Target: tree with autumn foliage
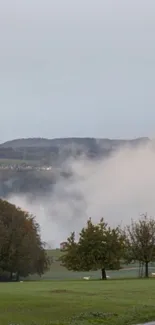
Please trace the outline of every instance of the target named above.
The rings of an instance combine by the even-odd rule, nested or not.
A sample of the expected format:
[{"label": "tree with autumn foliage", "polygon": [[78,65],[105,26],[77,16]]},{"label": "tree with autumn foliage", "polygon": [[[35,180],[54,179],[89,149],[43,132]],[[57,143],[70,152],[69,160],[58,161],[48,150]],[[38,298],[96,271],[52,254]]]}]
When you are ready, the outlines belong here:
[{"label": "tree with autumn foliage", "polygon": [[22,210],[14,205],[6,201],[0,199],[0,275],[3,279],[3,274],[8,274],[10,281],[15,273],[17,282],[21,276],[25,277],[31,274],[36,274],[42,275],[44,271],[48,269],[49,263],[44,247],[44,243],[41,241],[40,232],[39,226],[35,220],[35,217],[27,212]]},{"label": "tree with autumn foliage", "polygon": [[66,267],[68,270],[79,271],[101,270],[101,278],[106,280],[106,270],[112,269],[110,270],[120,269],[120,262],[124,252],[124,237],[120,231],[119,227],[115,228],[109,228],[102,218],[98,224],[94,224],[90,218],[87,223],[86,227],[83,228],[79,234],[79,239],[76,243],[74,231],[67,240],[65,248],[63,249],[63,253],[60,259],[61,259],[62,265]]},{"label": "tree with autumn foliage", "polygon": [[149,275],[149,263],[155,261],[155,219],[151,217],[150,217],[146,214],[145,214],[137,221],[132,220],[130,225],[125,228],[126,245],[125,256],[126,261],[129,263],[134,260],[144,264],[145,266],[145,277],[147,278]]}]

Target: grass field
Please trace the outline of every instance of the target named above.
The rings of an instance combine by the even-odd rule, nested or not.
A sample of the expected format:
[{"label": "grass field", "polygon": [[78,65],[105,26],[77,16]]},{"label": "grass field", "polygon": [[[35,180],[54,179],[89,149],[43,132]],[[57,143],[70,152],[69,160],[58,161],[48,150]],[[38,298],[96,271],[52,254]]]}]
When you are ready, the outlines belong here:
[{"label": "grass field", "polygon": [[[47,272],[42,276],[42,280],[80,280],[85,276],[90,276],[92,280],[93,279],[100,279],[101,273],[100,271],[80,272],[73,272],[69,271],[63,267],[62,267],[60,262],[58,260],[62,253],[59,249],[54,249],[56,250],[47,250],[48,254],[50,257],[54,257],[54,261],[51,265],[50,270]],[[135,278],[139,276],[139,266],[138,262],[133,264],[127,265],[122,265],[123,268],[119,270],[113,271],[107,271],[107,275],[112,279],[129,278]],[[149,267],[149,273],[151,273],[155,272],[155,263],[152,263]],[[36,276],[32,276],[28,279],[33,280],[39,280],[39,276],[34,275]]]},{"label": "grass field", "polygon": [[[46,325],[55,324],[68,325],[106,324],[113,325],[130,325],[144,321],[155,320],[155,279],[144,280],[140,279],[133,279],[131,280],[118,280],[96,281],[46,281],[34,282],[12,283],[0,283],[0,325],[18,324],[23,325]],[[106,314],[111,312],[113,315]]]},{"label": "grass field", "polygon": [[31,166],[34,165],[38,165],[38,161],[37,160],[35,161],[31,160],[17,159],[12,159],[0,158],[0,167],[2,164],[2,166],[6,165],[10,165],[14,164],[13,165],[15,164],[20,165],[24,163],[24,164],[31,165]]}]

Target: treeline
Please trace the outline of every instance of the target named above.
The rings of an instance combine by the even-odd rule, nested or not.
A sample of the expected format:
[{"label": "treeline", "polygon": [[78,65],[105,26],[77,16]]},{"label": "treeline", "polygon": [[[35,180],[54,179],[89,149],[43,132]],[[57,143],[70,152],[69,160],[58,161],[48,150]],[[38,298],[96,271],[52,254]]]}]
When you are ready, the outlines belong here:
[{"label": "treeline", "polygon": [[126,147],[136,148],[140,145],[144,145],[149,143],[151,141],[147,138],[139,138],[131,140],[119,140],[87,138],[67,138],[53,139],[31,138],[26,139],[21,139],[9,141],[1,145],[0,146],[0,158],[7,159],[36,161],[42,164],[55,164],[60,163],[60,164],[70,157],[77,157],[85,154],[88,158],[96,158],[107,157],[115,150]]},{"label": "treeline", "polygon": [[106,270],[120,270],[123,261],[125,265],[137,260],[145,267],[145,277],[149,277],[149,263],[155,261],[155,219],[144,214],[138,221],[131,221],[131,224],[123,229],[120,227],[112,228],[108,226],[102,218],[98,224],[94,224],[90,218],[85,227],[80,231],[77,242],[75,238],[75,232],[73,232],[67,240],[66,244],[62,251],[63,253],[60,259],[61,263],[69,270],[76,271],[82,271],[101,270],[101,279],[106,279]]},{"label": "treeline", "polygon": [[39,162],[40,164],[51,165],[64,162],[64,160],[66,160],[70,157],[78,157],[84,154],[89,158],[98,158],[104,156],[102,155],[107,156],[111,153],[112,149],[113,148],[106,148],[102,149],[98,144],[94,143],[88,143],[88,146],[84,141],[83,145],[76,146],[76,144],[65,146],[63,144],[59,146],[40,147],[36,146],[32,147],[22,147],[18,148],[6,147],[8,148],[1,147],[0,150],[0,159],[20,160],[34,162]]},{"label": "treeline", "polygon": [[16,151],[12,148],[0,148],[0,159],[14,159],[18,160],[23,159],[23,153],[19,151]]},{"label": "treeline", "polygon": [[[102,218],[99,223],[95,224],[89,219],[78,235],[78,241],[74,231],[68,238],[62,251],[63,253],[60,259],[63,266],[72,271],[82,271],[101,270],[101,278],[106,280],[106,270],[118,270],[122,267],[122,263],[127,264],[137,261],[145,266],[145,277],[149,277],[149,263],[155,261],[155,222],[154,218],[150,217],[145,214],[137,221],[132,220],[130,225],[122,229],[121,227],[110,227]],[[4,200],[0,199],[0,281],[11,281],[26,277],[33,274],[39,274],[40,276],[49,269],[51,262],[45,250],[45,244],[41,239],[40,232],[40,228],[34,216],[10,203]]]},{"label": "treeline", "polygon": [[52,148],[52,150],[51,150],[48,148],[28,147],[30,148],[20,148],[16,149],[10,148],[0,148],[0,159],[20,160],[27,161],[25,160],[32,161],[45,161],[49,162],[51,158],[51,154],[53,157],[58,154],[58,149],[56,148]]},{"label": "treeline", "polygon": [[49,261],[45,249],[44,244],[41,240],[40,234],[40,230],[39,226],[35,220],[35,217],[31,215],[27,212],[22,210],[14,205],[6,201],[0,199],[0,281],[10,281],[14,280],[18,281],[22,277],[26,277],[32,274],[39,274],[40,276],[47,270],[49,266]]}]

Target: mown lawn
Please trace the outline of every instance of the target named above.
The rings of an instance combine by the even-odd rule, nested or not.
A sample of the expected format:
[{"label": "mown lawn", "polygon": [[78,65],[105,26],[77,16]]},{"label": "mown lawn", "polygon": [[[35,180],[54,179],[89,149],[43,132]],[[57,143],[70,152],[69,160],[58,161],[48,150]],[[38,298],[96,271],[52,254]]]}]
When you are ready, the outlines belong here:
[{"label": "mown lawn", "polygon": [[[133,279],[131,280],[118,280],[96,281],[55,281],[12,283],[0,283],[0,325],[18,324],[23,325],[32,325],[68,324],[72,325],[99,324],[121,325],[134,324],[140,321],[155,320],[155,279],[144,280]],[[107,313],[112,313],[115,315],[107,315]]]}]

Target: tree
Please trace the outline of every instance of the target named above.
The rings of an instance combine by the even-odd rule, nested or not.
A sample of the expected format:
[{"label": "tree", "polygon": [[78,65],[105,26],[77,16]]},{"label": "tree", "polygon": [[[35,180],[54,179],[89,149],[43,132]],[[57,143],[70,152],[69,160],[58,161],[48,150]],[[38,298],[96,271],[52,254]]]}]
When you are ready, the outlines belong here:
[{"label": "tree", "polygon": [[92,224],[91,218],[89,219],[85,228],[82,229],[80,233],[78,242],[75,242],[75,233],[72,233],[70,237],[67,240],[66,246],[63,252],[63,256],[61,257],[62,265],[66,267],[67,269],[75,271],[80,271],[101,270],[101,278],[106,280],[106,269],[120,269],[120,261],[123,254],[124,242],[124,237],[120,231],[119,227],[112,229],[105,223],[102,218],[98,224]]},{"label": "tree", "polygon": [[81,262],[79,254],[79,246],[77,242],[76,244],[75,237],[75,232],[72,232],[70,236],[71,237],[68,237],[65,247],[61,250],[63,254],[62,255],[59,259],[62,263],[62,265],[66,267],[69,270],[75,271],[79,271],[81,267]]},{"label": "tree", "polygon": [[16,280],[18,281],[20,276],[26,277],[30,274],[38,273],[40,276],[48,268],[49,264],[48,258],[46,252],[44,248],[44,244],[41,240],[40,234],[40,230],[39,226],[36,222],[34,217],[27,212],[23,211],[19,208],[12,204],[6,201],[0,199],[0,268],[2,272],[6,272],[10,274],[10,280],[12,280],[13,274],[16,274]]},{"label": "tree", "polygon": [[145,275],[146,279],[149,275],[148,272],[149,270],[148,265],[149,267],[149,262],[151,262],[155,260],[155,221],[152,217],[148,217],[147,214],[145,214],[136,222],[132,220],[131,225],[126,227],[125,231],[126,239],[126,259],[129,263],[133,260],[136,260],[140,262],[145,264]]}]

